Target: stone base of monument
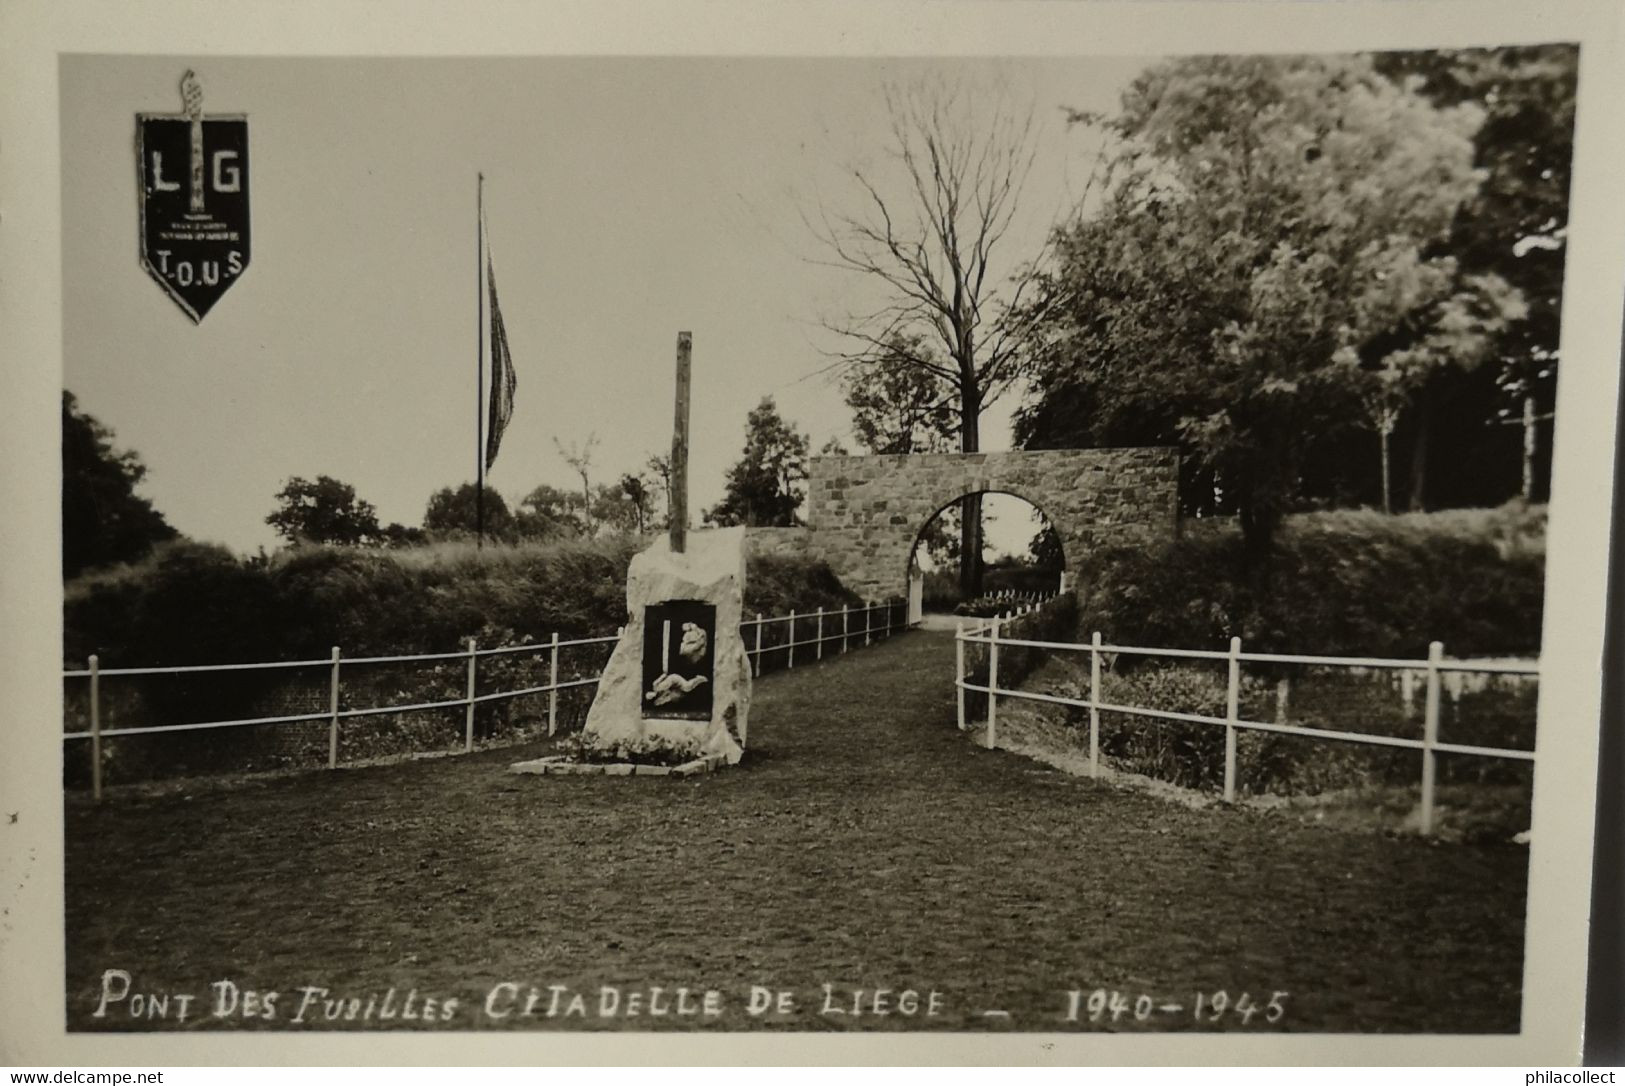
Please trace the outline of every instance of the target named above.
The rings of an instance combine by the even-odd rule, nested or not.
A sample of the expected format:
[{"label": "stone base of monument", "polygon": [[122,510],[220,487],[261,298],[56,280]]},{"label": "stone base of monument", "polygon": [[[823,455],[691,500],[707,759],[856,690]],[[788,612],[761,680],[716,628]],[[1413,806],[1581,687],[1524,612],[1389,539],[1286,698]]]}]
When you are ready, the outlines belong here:
[{"label": "stone base of monument", "polygon": [[514,771],[532,773],[611,773],[627,775],[686,775],[737,763],[744,753],[751,688],[751,668],[740,630],[745,572],[744,528],[726,528],[691,533],[685,551],[673,554],[664,538],[632,558],[628,572],[627,599],[628,621],[601,676],[581,735],[579,757],[562,756],[514,765]]},{"label": "stone base of monument", "polygon": [[670,776],[685,777],[711,772],[729,763],[722,755],[715,755],[700,758],[676,766],[614,762],[583,762],[566,755],[555,755],[512,764],[509,770],[514,773],[538,775]]}]

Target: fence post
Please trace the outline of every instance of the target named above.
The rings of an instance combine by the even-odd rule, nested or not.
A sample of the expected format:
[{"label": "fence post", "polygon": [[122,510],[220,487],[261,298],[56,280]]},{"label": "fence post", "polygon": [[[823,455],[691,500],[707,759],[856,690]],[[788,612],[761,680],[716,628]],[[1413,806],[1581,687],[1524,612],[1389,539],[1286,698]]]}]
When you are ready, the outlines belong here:
[{"label": "fence post", "polygon": [[989,750],[994,749],[996,738],[996,697],[998,665],[998,649],[1000,618],[994,617],[990,626],[988,694],[988,702],[986,724],[986,746]]},{"label": "fence post", "polygon": [[477,644],[475,638],[470,637],[468,641],[467,690],[467,704],[465,718],[465,752],[471,752],[473,747],[477,666]]},{"label": "fence post", "polygon": [[1100,655],[1102,639],[1099,631],[1094,631],[1091,638],[1090,663],[1091,674],[1089,759],[1091,778],[1097,778],[1099,767],[1099,709],[1101,689],[1100,672]]},{"label": "fence post", "polygon": [[102,797],[102,761],[99,692],[99,656],[93,653],[88,659],[90,692],[90,708],[93,798],[99,803]]},{"label": "fence post", "polygon": [[841,654],[847,651],[848,645],[849,617],[850,605],[843,605],[842,612],[842,635]]},{"label": "fence post", "polygon": [[964,628],[960,624],[955,631],[956,663],[956,689],[957,723],[958,729],[962,732],[966,730],[966,712],[964,683],[966,678]]},{"label": "fence post", "polygon": [[1443,652],[1443,643],[1435,641],[1430,643],[1427,663],[1420,813],[1420,828],[1423,835],[1431,835],[1433,831],[1434,811],[1434,791],[1436,768],[1436,755],[1433,748],[1438,738],[1440,707],[1440,664]]},{"label": "fence post", "polygon": [[823,619],[824,609],[820,606],[817,610],[815,644],[815,659],[821,661],[822,657],[823,641]]},{"label": "fence post", "polygon": [[548,711],[548,733],[549,737],[555,736],[556,730],[558,695],[558,688],[559,636],[556,630],[552,632],[550,646],[549,698]]},{"label": "fence post", "polygon": [[337,764],[339,717],[339,703],[341,652],[340,646],[333,646],[331,650],[329,704],[329,750],[328,769],[335,769]]},{"label": "fence post", "polygon": [[761,613],[757,611],[755,629],[755,673],[758,678],[761,674],[762,662],[762,618]]},{"label": "fence post", "polygon": [[872,613],[873,604],[866,604],[864,609],[865,619],[865,631],[864,642],[865,648],[869,646],[871,642]]},{"label": "fence post", "polygon": [[793,669],[794,663],[795,633],[795,626],[796,612],[792,609],[789,615],[787,638],[787,669]]},{"label": "fence post", "polygon": [[1235,800],[1237,741],[1237,730],[1236,723],[1239,719],[1239,697],[1241,638],[1231,637],[1228,664],[1228,682],[1226,712],[1224,787],[1224,802],[1232,804]]}]

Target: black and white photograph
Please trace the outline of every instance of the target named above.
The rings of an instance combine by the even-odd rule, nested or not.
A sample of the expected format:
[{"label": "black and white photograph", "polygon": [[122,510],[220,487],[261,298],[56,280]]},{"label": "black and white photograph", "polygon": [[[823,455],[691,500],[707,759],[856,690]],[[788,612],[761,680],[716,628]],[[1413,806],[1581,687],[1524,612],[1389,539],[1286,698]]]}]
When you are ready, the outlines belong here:
[{"label": "black and white photograph", "polygon": [[1314,1045],[1388,1038],[1445,1063],[1578,1058],[1619,311],[1618,214],[1577,196],[1595,98],[1586,18],[1520,24],[1505,36],[1308,34],[1153,34],[1169,11],[1095,39],[1022,5],[1026,50],[967,3],[933,46],[862,30],[858,46],[796,45],[657,40],[480,51],[426,37],[368,48],[84,47],[51,58],[57,214],[38,229],[60,243],[59,357],[19,359],[57,399],[25,452],[54,516],[34,593],[61,625],[58,641],[27,634],[44,705],[7,723],[35,737],[0,813],[50,831],[6,852],[8,894],[49,882],[51,922],[3,938],[60,944],[29,1011],[70,1045],[104,1033],[149,1046],[354,1033],[514,1044],[609,1033],[717,1060],[776,1061],[739,1035],[793,1035],[821,1063],[852,1035],[887,1034],[917,1059],[1316,1060]]}]

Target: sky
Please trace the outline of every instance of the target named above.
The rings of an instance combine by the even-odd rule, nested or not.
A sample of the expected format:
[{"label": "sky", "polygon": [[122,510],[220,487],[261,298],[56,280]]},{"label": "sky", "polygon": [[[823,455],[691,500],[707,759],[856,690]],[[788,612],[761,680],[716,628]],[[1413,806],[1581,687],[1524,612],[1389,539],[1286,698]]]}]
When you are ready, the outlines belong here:
[{"label": "sky", "polygon": [[[386,523],[418,524],[432,492],[473,480],[475,459],[476,173],[483,170],[491,254],[518,379],[514,415],[487,483],[514,504],[537,484],[577,485],[559,452],[597,437],[592,479],[608,483],[670,449],[676,333],[694,334],[690,503],[694,517],[721,498],[725,470],[741,453],[746,413],[766,395],[820,447],[832,436],[855,448],[828,354],[840,344],[820,324],[874,301],[866,282],[826,266],[807,219],[861,198],[842,166],[887,170],[883,85],[938,80],[975,90],[996,87],[1037,118],[1036,159],[1008,245],[1006,269],[1038,252],[1054,220],[1081,197],[1099,138],[1065,124],[1063,107],[1110,110],[1146,59],[933,60],[700,58],[307,59],[67,56],[62,63],[65,387],[149,467],[141,492],[184,534],[245,552],[279,543],[265,519],[286,479],[327,474],[352,485]],[[134,114],[179,111],[178,79],[195,69],[206,113],[246,113],[249,127],[252,258],[246,273],[197,326],[139,266]],[[984,449],[1009,448],[1010,398],[984,414]],[[1023,548],[1032,529],[1003,515],[989,537],[999,549]]]}]

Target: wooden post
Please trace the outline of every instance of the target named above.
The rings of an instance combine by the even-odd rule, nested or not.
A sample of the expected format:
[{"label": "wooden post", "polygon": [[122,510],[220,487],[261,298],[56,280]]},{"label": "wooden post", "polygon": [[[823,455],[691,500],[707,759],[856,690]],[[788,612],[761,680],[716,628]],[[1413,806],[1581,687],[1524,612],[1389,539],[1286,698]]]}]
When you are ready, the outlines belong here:
[{"label": "wooden post", "polygon": [[873,610],[873,604],[866,604],[864,609],[865,619],[865,624],[864,643],[865,647],[869,646],[871,642],[872,610]]},{"label": "wooden post", "polygon": [[1000,619],[995,616],[990,625],[988,692],[988,701],[986,723],[986,746],[989,750],[994,749],[996,740],[996,698],[998,663],[998,646]]},{"label": "wooden post", "polygon": [[762,662],[762,615],[758,612],[756,613],[755,636],[755,675],[759,677],[761,673]]},{"label": "wooden post", "polygon": [[1089,760],[1091,778],[1097,778],[1099,774],[1099,726],[1100,716],[1099,707],[1101,696],[1100,658],[1102,640],[1099,631],[1093,631],[1091,639],[1091,674]]},{"label": "wooden post", "polygon": [[1290,693],[1291,681],[1289,675],[1284,674],[1278,679],[1276,690],[1275,723],[1284,725],[1289,723],[1290,709]]},{"label": "wooden post", "polygon": [[1414,711],[1414,698],[1415,672],[1407,668],[1400,671],[1400,684],[1404,718],[1409,719]]},{"label": "wooden post", "polygon": [[847,652],[848,644],[849,614],[849,605],[843,605],[842,612],[842,634],[841,653]]},{"label": "wooden post", "polygon": [[958,729],[963,732],[967,729],[966,716],[966,704],[964,684],[966,679],[964,629],[960,625],[955,632],[956,662],[956,689],[957,723]]},{"label": "wooden post", "polygon": [[329,706],[329,752],[328,769],[335,769],[337,764],[339,717],[339,705],[341,650],[339,646],[333,646],[331,650]]},{"label": "wooden post", "polygon": [[684,553],[686,546],[686,530],[688,514],[687,469],[688,464],[692,337],[690,332],[683,331],[678,334],[677,346],[675,413],[670,466],[669,523],[670,551],[675,554]]},{"label": "wooden post", "polygon": [[1234,723],[1239,720],[1239,698],[1241,638],[1231,637],[1228,664],[1228,682],[1226,712],[1224,786],[1224,802],[1233,803],[1235,799],[1237,744],[1237,729]]},{"label": "wooden post", "polygon": [[1526,503],[1532,501],[1534,486],[1534,464],[1536,449],[1536,408],[1535,399],[1532,394],[1526,394],[1523,399],[1522,425],[1523,429],[1522,481],[1521,496]]},{"label": "wooden post", "polygon": [[821,662],[824,639],[823,636],[823,618],[824,610],[821,606],[818,609],[816,623],[815,658]]},{"label": "wooden post", "polygon": [[795,629],[796,612],[792,609],[789,615],[787,638],[787,669],[793,669],[794,663]]},{"label": "wooden post", "polygon": [[1425,710],[1420,808],[1420,829],[1425,836],[1433,833],[1436,756],[1433,747],[1437,743],[1440,711],[1440,664],[1444,647],[1440,641],[1430,642],[1426,676]]},{"label": "wooden post", "polygon": [[467,687],[467,703],[465,717],[465,752],[471,752],[473,748],[477,670],[477,644],[475,638],[469,637],[468,642]]},{"label": "wooden post", "polygon": [[549,697],[548,712],[548,734],[550,738],[556,734],[558,698],[558,688],[559,638],[558,632],[554,631],[551,636],[550,649]]},{"label": "wooden post", "polygon": [[99,698],[99,656],[93,653],[88,660],[90,674],[89,680],[92,774],[93,798],[99,803],[102,797],[102,765],[101,720]]}]

